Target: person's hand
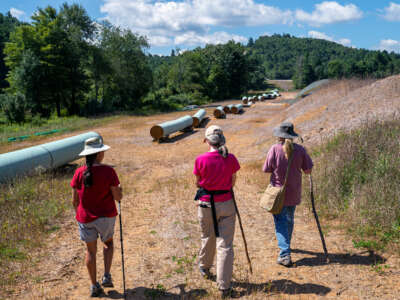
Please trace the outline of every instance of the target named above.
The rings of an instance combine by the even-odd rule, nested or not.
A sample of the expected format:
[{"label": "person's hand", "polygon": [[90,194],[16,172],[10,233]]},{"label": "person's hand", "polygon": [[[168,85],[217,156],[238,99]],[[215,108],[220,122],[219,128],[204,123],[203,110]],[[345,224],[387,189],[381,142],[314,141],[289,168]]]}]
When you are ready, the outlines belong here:
[{"label": "person's hand", "polygon": [[200,205],[200,201],[199,200],[195,201],[196,208],[197,207]]}]

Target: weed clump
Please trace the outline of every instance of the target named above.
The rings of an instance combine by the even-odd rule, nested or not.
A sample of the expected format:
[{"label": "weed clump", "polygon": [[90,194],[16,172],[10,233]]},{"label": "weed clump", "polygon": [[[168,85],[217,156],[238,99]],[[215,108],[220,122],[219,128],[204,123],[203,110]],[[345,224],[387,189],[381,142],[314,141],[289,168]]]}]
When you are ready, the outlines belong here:
[{"label": "weed clump", "polygon": [[384,122],[376,121],[368,121],[358,129],[346,133],[342,132],[313,152],[318,158],[314,174],[316,185],[316,200],[325,217],[344,219],[349,232],[353,237],[354,246],[374,250],[381,250],[391,246],[399,253],[400,227],[400,163],[399,159],[400,147],[400,119]]}]

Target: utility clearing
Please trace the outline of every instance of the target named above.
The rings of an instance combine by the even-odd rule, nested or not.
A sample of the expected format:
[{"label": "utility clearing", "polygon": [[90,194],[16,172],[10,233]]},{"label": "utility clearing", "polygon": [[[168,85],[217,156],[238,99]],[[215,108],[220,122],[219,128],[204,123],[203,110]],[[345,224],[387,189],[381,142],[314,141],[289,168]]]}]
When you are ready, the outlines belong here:
[{"label": "utility clearing", "polygon": [[[377,81],[336,81],[291,105],[279,100],[259,102],[240,115],[228,114],[226,120],[212,117],[213,107],[206,108],[210,121],[192,132],[174,134],[164,143],[153,142],[149,131],[153,125],[184,116],[188,112],[178,112],[147,117],[124,117],[102,126],[90,129],[102,135],[106,144],[113,148],[106,153],[104,162],[114,166],[120,178],[124,194],[122,205],[127,299],[216,299],[218,294],[215,282],[203,279],[198,271],[197,254],[200,244],[200,231],[197,219],[197,210],[193,200],[196,189],[192,173],[195,157],[208,150],[203,142],[205,127],[213,124],[220,125],[224,130],[229,151],[236,155],[241,165],[235,188],[236,199],[241,216],[253,265],[253,276],[249,272],[241,235],[237,222],[234,245],[235,253],[233,287],[241,299],[400,299],[400,258],[391,252],[376,253],[354,248],[352,241],[335,221],[321,220],[330,257],[330,264],[323,263],[323,251],[315,221],[309,208],[308,177],[303,176],[304,186],[303,201],[296,211],[292,248],[295,267],[285,268],[276,264],[278,252],[272,216],[259,207],[260,196],[270,180],[261,170],[268,149],[273,144],[272,129],[285,119],[295,123],[295,130],[303,136],[305,147],[310,148],[322,142],[339,131],[357,127],[365,119],[389,119],[400,110],[400,75]],[[21,282],[14,289],[14,294],[5,296],[14,299],[87,299],[89,294],[89,280],[84,261],[85,245],[80,241],[72,206],[70,211],[60,224],[60,230],[52,233],[42,247],[32,254],[35,264],[26,268],[36,280]],[[123,299],[119,230],[118,221],[115,230],[115,251],[112,270],[115,288],[106,288],[104,298]],[[101,244],[99,242],[97,261],[99,279],[103,272]],[[283,92],[283,98],[291,99],[293,94]],[[24,147],[32,144],[24,141]]]}]

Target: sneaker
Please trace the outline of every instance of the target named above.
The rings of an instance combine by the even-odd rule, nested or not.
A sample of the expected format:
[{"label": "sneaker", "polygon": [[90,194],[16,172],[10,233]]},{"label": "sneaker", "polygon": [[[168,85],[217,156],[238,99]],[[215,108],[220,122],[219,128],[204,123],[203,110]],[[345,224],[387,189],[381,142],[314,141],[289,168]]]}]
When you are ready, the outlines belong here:
[{"label": "sneaker", "polygon": [[208,279],[212,278],[211,277],[211,274],[209,270],[209,269],[204,268],[200,267],[199,269],[200,273],[201,274],[203,278]]},{"label": "sneaker", "polygon": [[93,297],[98,297],[102,294],[104,293],[104,292],[99,283],[97,281],[96,284],[91,286],[90,292],[90,296]]},{"label": "sneaker", "polygon": [[104,274],[103,278],[102,279],[102,286],[105,287],[114,287],[112,280],[111,275],[109,272],[108,274]]},{"label": "sneaker", "polygon": [[289,255],[285,255],[287,256],[279,257],[278,256],[277,263],[286,267],[289,267],[293,265],[293,264],[291,260],[291,256]]},{"label": "sneaker", "polygon": [[230,287],[229,289],[219,290],[221,298],[224,299],[231,298],[232,289]]}]

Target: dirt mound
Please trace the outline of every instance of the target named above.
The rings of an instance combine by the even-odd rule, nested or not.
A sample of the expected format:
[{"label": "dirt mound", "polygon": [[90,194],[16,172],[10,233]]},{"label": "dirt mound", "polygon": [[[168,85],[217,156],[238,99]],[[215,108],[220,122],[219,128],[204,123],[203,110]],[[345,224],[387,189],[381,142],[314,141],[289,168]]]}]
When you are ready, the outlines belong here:
[{"label": "dirt mound", "polygon": [[303,133],[306,140],[313,143],[317,142],[322,138],[331,136],[341,130],[349,130],[355,128],[367,119],[378,120],[385,120],[391,118],[400,111],[400,75],[396,75],[377,81],[345,80],[333,82],[326,87],[305,98],[287,109],[288,121],[294,122],[297,128]]}]

